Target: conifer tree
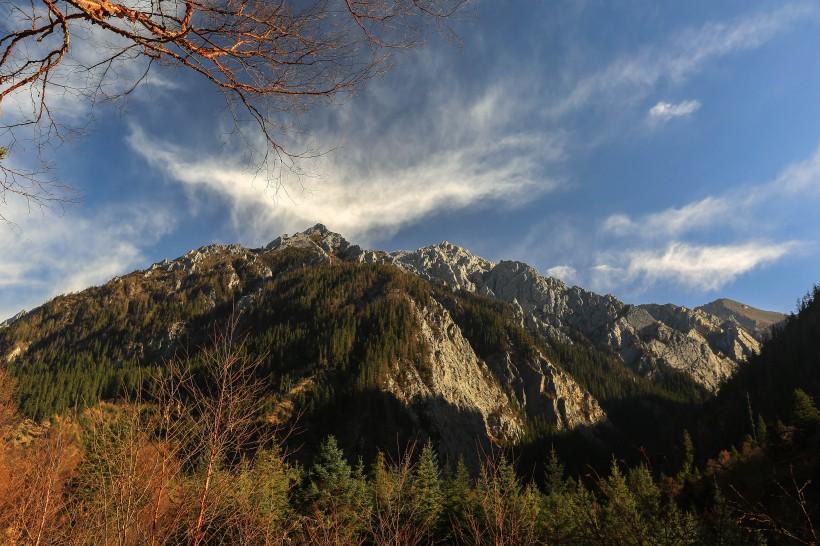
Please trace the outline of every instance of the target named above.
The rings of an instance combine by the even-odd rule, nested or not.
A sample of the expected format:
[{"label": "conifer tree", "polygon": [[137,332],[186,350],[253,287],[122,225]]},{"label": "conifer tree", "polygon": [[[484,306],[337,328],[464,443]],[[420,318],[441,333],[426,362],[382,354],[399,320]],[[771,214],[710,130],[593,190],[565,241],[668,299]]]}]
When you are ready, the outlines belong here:
[{"label": "conifer tree", "polygon": [[565,493],[566,488],[566,484],[564,476],[565,470],[563,465],[560,461],[554,448],[552,446],[547,462],[545,470],[545,482],[546,490],[549,495]]},{"label": "conifer tree", "polygon": [[677,476],[678,482],[682,485],[692,477],[694,466],[694,445],[690,434],[688,430],[684,429],[682,436],[682,440],[683,456],[681,466]]},{"label": "conifer tree", "polygon": [[412,485],[413,501],[416,506],[414,511],[420,519],[419,523],[429,529],[437,528],[443,511],[444,503],[444,496],[442,490],[437,456],[431,442],[427,440],[422,450],[414,473]]},{"label": "conifer tree", "polygon": [[471,483],[470,474],[464,461],[463,457],[459,456],[454,470],[452,475],[445,483],[445,508],[450,517],[454,519],[459,519],[463,514],[471,496],[472,487]]},{"label": "conifer tree", "polygon": [[820,423],[820,412],[817,408],[812,397],[800,388],[796,388],[793,393],[793,398],[792,415],[794,420],[794,424],[803,429],[812,429]]},{"label": "conifer tree", "polygon": [[311,517],[305,526],[308,541],[315,543],[358,543],[369,517],[369,504],[367,500],[367,487],[361,463],[354,469],[348,463],[334,436],[328,436],[321,446],[311,470],[305,497]]}]

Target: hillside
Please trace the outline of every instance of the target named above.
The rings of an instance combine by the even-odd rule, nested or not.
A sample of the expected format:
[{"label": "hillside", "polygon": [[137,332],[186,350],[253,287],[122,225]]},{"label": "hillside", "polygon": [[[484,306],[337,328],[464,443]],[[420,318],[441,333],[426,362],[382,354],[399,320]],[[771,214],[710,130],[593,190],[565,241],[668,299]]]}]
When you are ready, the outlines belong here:
[{"label": "hillside", "polygon": [[145,387],[174,357],[193,361],[215,327],[236,312],[254,353],[265,357],[260,373],[269,387],[266,405],[270,419],[285,427],[299,423],[305,445],[315,445],[330,431],[347,447],[365,455],[401,440],[432,438],[445,458],[473,452],[476,445],[529,445],[556,434],[582,430],[587,439],[636,452],[640,446],[662,449],[674,434],[676,419],[717,389],[759,345],[742,327],[701,311],[672,306],[631,306],[543,276],[520,262],[491,263],[447,242],[411,252],[365,251],[320,225],[293,236],[282,236],[263,248],[251,249],[236,245],[212,245],[112,280],[101,286],[59,297],[8,322],[0,331],[0,353],[18,380],[18,399],[23,412],[36,419],[81,409],[102,399],[114,400]]},{"label": "hillside", "polygon": [[[500,309],[485,309],[463,296],[443,292],[419,278],[390,266],[345,261],[315,245],[309,233],[299,243],[254,251],[237,246],[212,246],[116,279],[100,287],[57,298],[13,322],[0,332],[0,351],[19,381],[19,402],[25,413],[37,419],[91,405],[100,399],[114,399],[141,386],[177,354],[193,361],[212,328],[236,309],[253,352],[265,356],[260,372],[269,386],[268,409],[270,417],[285,425],[293,425],[298,414],[308,442],[332,431],[362,453],[421,435],[434,438],[442,455],[450,457],[473,452],[477,443],[511,444],[520,441],[535,425],[563,431],[605,423],[606,417],[598,402],[553,360]],[[477,329],[479,312],[487,313],[492,323]]]},{"label": "hillside", "polygon": [[816,287],[802,301],[797,313],[788,317],[774,326],[760,353],[751,358],[739,373],[728,382],[717,398],[713,400],[704,408],[704,412],[720,417],[703,427],[702,434],[704,441],[713,446],[724,445],[727,440],[737,442],[739,429],[744,434],[755,434],[750,422],[759,417],[769,423],[788,420],[791,416],[794,390],[799,387],[810,396],[820,399],[820,303],[820,288]]}]

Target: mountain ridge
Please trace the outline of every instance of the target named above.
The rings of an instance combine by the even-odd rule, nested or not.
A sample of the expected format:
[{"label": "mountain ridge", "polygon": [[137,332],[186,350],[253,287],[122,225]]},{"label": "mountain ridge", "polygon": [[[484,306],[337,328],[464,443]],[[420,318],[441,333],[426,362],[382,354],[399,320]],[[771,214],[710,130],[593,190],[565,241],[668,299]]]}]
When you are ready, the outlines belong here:
[{"label": "mountain ridge", "polygon": [[456,290],[464,290],[506,301],[519,309],[522,324],[540,334],[570,341],[579,335],[597,345],[611,350],[633,369],[649,377],[678,372],[686,374],[714,394],[736,370],[738,365],[760,349],[758,338],[736,322],[724,320],[705,311],[670,305],[628,305],[609,295],[599,295],[576,286],[570,287],[561,280],[540,275],[537,270],[523,262],[502,260],[496,263],[473,254],[467,249],[445,241],[410,251],[383,252],[362,250],[358,245],[350,245],[343,237],[318,224],[294,237],[317,237],[331,248],[333,242],[339,242],[342,258],[373,263],[388,263]]},{"label": "mountain ridge", "polygon": [[[475,446],[518,444],[537,427],[568,431],[604,425],[608,419],[596,399],[499,309],[493,309],[434,285],[394,266],[340,258],[362,253],[336,234],[315,231],[278,239],[266,248],[250,249],[237,245],[207,245],[173,260],[164,260],[81,292],[60,296],[23,315],[0,332],[0,358],[18,378],[18,400],[25,414],[40,419],[134,391],[180,352],[194,359],[207,340],[207,332],[238,312],[253,354],[265,355],[263,378],[271,385],[266,402],[269,414],[289,426],[301,415],[312,422],[309,434],[341,434],[353,449],[389,448],[392,434],[409,440],[420,434],[434,438],[443,456],[475,455]],[[475,313],[484,313],[493,323],[484,325]]]},{"label": "mountain ridge", "polygon": [[[164,259],[139,272],[148,277],[158,270],[173,270],[196,274],[199,262],[215,253],[225,253],[248,261],[252,270],[260,254],[292,248],[313,252],[313,263],[338,260],[362,263],[391,265],[434,283],[506,302],[514,307],[517,319],[526,329],[546,338],[555,338],[570,343],[577,341],[588,342],[612,352],[633,370],[652,379],[663,380],[664,376],[681,373],[691,378],[708,391],[714,394],[749,356],[759,351],[762,330],[727,313],[717,314],[709,312],[720,300],[692,309],[671,304],[627,304],[610,295],[600,295],[577,286],[569,286],[559,279],[542,275],[534,268],[524,262],[503,260],[494,262],[474,254],[464,247],[445,241],[411,251],[403,250],[389,252],[365,249],[348,241],[322,224],[318,224],[292,235],[283,234],[263,247],[249,248],[236,244],[219,244],[203,246],[173,260]],[[241,309],[253,300],[255,291],[244,289],[236,304]],[[256,273],[257,283],[272,275],[263,265]],[[230,291],[238,285],[239,279],[234,271],[228,280]],[[19,313],[2,324],[6,328],[27,314]],[[766,317],[777,315],[770,312],[754,310]]]}]

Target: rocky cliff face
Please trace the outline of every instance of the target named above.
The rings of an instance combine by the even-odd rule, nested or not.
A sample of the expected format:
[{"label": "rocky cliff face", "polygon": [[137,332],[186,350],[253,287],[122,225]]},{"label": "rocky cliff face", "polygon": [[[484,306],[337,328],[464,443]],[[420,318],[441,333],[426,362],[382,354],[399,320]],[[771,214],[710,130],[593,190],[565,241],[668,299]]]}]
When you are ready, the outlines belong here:
[{"label": "rocky cliff face", "polygon": [[487,442],[514,442],[523,435],[525,427],[517,401],[508,396],[485,362],[478,357],[448,313],[440,304],[433,302],[423,309],[413,304],[415,317],[419,326],[418,336],[427,349],[428,361],[416,366],[394,361],[384,387],[418,415],[417,421],[427,420],[440,438],[439,449],[450,458],[467,451],[464,447]]},{"label": "rocky cliff face", "polygon": [[[419,335],[429,350],[429,372],[421,373],[417,367],[396,364],[387,387],[389,391],[409,405],[422,408],[425,418],[431,420],[442,434],[442,453],[458,453],[457,446],[474,444],[481,436],[496,441],[513,442],[521,437],[525,428],[524,416],[541,420],[561,430],[591,427],[606,421],[606,416],[599,403],[568,374],[541,354],[532,359],[507,352],[494,356],[489,363],[479,358],[445,308],[434,301],[429,307],[414,306],[420,329]],[[319,260],[347,260],[357,262],[390,264],[432,281],[443,282],[453,288],[468,287],[468,291],[492,295],[490,291],[470,282],[477,272],[490,271],[494,264],[454,245],[428,247],[415,252],[387,253],[362,249],[320,225],[301,233],[277,238],[265,248],[269,252],[295,248],[311,250]],[[481,425],[477,424],[469,415],[480,415]]]}]

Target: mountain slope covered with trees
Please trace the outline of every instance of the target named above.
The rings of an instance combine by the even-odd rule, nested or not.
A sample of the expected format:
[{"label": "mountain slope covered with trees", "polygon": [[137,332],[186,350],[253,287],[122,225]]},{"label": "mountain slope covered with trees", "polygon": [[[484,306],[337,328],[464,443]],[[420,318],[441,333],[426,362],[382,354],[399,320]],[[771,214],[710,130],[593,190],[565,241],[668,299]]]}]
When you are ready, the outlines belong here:
[{"label": "mountain slope covered with trees", "polygon": [[[58,297],[0,327],[1,382],[0,527],[18,543],[98,543],[120,535],[120,543],[505,544],[709,544],[815,543],[820,417],[818,290],[806,297],[797,312],[766,336],[761,352],[742,363],[716,396],[684,372],[642,373],[616,352],[590,340],[581,330],[548,331],[534,326],[517,304],[495,294],[455,287],[396,265],[396,257],[362,250],[318,228],[259,249],[217,244],[115,279],[102,286]],[[640,311],[677,328],[686,316],[711,320],[670,305]]]}]

